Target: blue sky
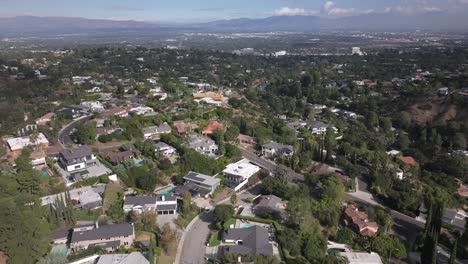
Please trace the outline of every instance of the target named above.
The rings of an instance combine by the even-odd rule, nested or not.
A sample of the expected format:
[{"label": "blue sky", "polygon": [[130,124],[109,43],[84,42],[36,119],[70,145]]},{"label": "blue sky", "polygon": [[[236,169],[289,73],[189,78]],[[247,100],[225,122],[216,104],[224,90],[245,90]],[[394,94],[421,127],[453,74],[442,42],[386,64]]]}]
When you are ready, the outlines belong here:
[{"label": "blue sky", "polygon": [[175,22],[206,21],[220,19],[228,19],[246,17],[254,18],[275,15],[297,15],[346,16],[373,13],[384,13],[393,12],[407,14],[422,12],[449,12],[465,10],[468,5],[468,0],[336,0],[332,1],[318,0],[181,0],[42,0],[0,0],[0,16],[32,15],[37,16],[67,16],[124,20],[128,19],[152,21],[168,21]]}]

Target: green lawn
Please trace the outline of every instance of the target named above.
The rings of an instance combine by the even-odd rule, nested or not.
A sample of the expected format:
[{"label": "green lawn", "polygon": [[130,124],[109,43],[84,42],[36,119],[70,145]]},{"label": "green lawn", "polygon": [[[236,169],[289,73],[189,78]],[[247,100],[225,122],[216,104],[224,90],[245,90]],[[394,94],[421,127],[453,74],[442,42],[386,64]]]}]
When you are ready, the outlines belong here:
[{"label": "green lawn", "polygon": [[222,231],[217,231],[213,233],[212,232],[209,242],[209,246],[212,247],[220,245],[221,241],[220,240],[221,233],[220,232]]},{"label": "green lawn", "polygon": [[105,210],[109,209],[111,205],[117,202],[119,198],[118,193],[122,191],[122,189],[120,186],[112,184],[108,184],[106,187],[104,195],[104,208]]},{"label": "green lawn", "polygon": [[225,228],[223,229],[227,229],[230,228],[231,225],[235,225],[236,221],[236,219],[234,218],[232,218],[230,219],[224,223],[223,227]]}]

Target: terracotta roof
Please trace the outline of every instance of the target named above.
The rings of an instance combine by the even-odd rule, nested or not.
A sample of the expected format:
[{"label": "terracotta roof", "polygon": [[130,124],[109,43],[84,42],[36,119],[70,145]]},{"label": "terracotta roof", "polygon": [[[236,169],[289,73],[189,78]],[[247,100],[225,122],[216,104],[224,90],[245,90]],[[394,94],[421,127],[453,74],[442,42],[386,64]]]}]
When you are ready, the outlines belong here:
[{"label": "terracotta roof", "polygon": [[225,100],[224,99],[224,97],[218,93],[212,92],[209,92],[205,93],[194,93],[193,96],[195,98],[210,98],[214,100],[221,101]]},{"label": "terracotta roof", "polygon": [[36,152],[32,152],[30,155],[30,157],[32,160],[44,158],[46,157],[46,154],[42,151],[38,151]]},{"label": "terracotta roof", "polygon": [[358,227],[359,233],[363,236],[374,236],[376,233],[378,229],[378,223],[369,221],[368,216],[366,212],[359,211],[355,206],[350,204],[346,208],[344,212],[346,216],[350,219],[354,225]]},{"label": "terracotta roof", "polygon": [[203,129],[202,135],[209,135],[213,133],[216,129],[220,129],[225,131],[226,130],[224,125],[215,120],[211,120],[213,121],[210,121],[207,127]]},{"label": "terracotta roof", "polygon": [[399,158],[402,162],[409,165],[416,166],[417,164],[417,162],[413,157],[409,156],[404,156]]}]

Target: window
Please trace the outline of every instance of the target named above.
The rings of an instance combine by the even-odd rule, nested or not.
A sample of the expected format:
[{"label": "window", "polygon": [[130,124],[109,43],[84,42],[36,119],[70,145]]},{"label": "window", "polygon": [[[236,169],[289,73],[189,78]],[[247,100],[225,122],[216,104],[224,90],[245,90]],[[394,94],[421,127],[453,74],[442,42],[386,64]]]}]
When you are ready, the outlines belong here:
[{"label": "window", "polygon": [[128,244],[128,242],[124,242],[124,245],[127,246]]},{"label": "window", "polygon": [[80,165],[77,165],[73,168],[78,169],[80,168]]}]

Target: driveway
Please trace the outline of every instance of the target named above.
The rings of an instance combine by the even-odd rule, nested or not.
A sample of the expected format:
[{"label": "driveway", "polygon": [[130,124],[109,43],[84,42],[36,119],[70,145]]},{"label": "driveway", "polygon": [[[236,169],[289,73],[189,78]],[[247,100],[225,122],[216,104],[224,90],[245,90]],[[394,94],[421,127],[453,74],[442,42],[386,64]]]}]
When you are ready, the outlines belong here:
[{"label": "driveway", "polygon": [[206,244],[210,231],[209,227],[214,220],[212,211],[209,213],[204,213],[200,214],[198,219],[194,222],[192,227],[186,231],[185,238],[183,243],[179,264],[205,264],[205,260]]},{"label": "driveway", "polygon": [[78,125],[84,122],[88,121],[92,119],[92,115],[87,115],[89,116],[83,116],[74,120],[70,123],[66,125],[59,131],[58,138],[58,143],[62,145],[73,144],[74,144],[73,140],[71,139],[70,134]]}]

